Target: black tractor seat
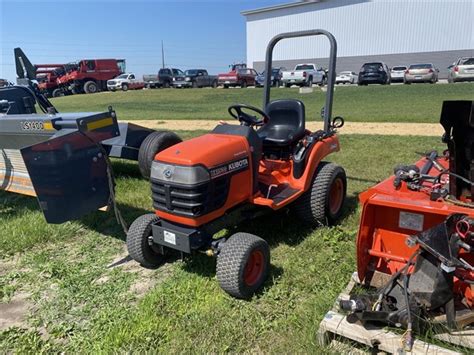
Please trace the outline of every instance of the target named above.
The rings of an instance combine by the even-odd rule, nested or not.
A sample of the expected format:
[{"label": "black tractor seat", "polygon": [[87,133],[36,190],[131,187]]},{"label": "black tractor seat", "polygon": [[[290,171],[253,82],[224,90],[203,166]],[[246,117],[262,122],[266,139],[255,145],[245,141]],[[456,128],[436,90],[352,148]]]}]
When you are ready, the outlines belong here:
[{"label": "black tractor seat", "polygon": [[305,107],[302,101],[290,99],[283,99],[281,100],[276,100],[269,103],[266,108],[266,113],[270,118],[269,122],[257,131],[258,135],[263,139],[263,146],[274,147],[276,148],[281,147],[292,146],[305,136]]}]

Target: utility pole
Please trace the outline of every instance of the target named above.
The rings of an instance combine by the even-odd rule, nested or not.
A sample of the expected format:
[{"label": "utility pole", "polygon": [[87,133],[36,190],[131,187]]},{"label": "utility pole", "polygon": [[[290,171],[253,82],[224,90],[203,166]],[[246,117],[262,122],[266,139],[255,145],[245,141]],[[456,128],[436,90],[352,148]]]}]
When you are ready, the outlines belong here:
[{"label": "utility pole", "polygon": [[165,68],[165,64],[164,49],[163,40],[161,41],[162,47],[162,68]]}]

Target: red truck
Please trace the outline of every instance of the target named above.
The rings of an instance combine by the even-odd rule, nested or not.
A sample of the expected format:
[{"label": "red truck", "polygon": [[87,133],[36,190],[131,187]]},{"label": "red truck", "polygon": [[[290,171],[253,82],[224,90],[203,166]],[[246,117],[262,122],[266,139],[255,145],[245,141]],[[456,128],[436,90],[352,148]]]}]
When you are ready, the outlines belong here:
[{"label": "red truck", "polygon": [[60,76],[56,80],[59,88],[63,91],[63,94],[91,93],[95,93],[103,90],[107,90],[107,81],[116,77],[125,72],[125,60],[107,59],[91,59],[87,60],[81,60],[75,63],[70,63],[65,65],[65,74]]},{"label": "red truck", "polygon": [[232,64],[230,72],[221,74],[218,75],[218,84],[225,88],[238,86],[244,88],[255,85],[256,81],[257,72],[253,69],[247,68],[246,64]]}]

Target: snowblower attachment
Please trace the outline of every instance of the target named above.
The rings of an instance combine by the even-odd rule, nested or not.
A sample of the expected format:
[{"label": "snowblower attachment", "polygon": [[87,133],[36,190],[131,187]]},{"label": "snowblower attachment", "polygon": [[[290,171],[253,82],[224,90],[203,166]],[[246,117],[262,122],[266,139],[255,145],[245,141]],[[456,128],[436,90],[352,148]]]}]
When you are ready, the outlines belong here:
[{"label": "snowblower attachment", "polygon": [[349,300],[340,302],[341,309],[351,312],[354,319],[364,322],[377,322],[406,328],[406,344],[409,349],[413,340],[411,333],[435,322],[451,328],[462,328],[474,322],[474,132],[474,101],[444,101],[440,122],[447,132],[442,136],[449,149],[441,157],[434,150],[413,165],[396,167],[393,176],[359,195],[363,207],[357,241],[357,258],[358,276],[366,291],[355,295]]},{"label": "snowblower attachment", "polygon": [[[35,113],[36,101],[32,91],[26,87],[10,87],[7,91],[3,88],[0,115],[0,189],[36,197],[48,223],[60,223],[81,217],[87,213],[107,206],[110,201],[110,190],[113,186],[108,166],[107,155],[104,148],[100,143],[120,135],[115,112],[111,110],[101,113],[75,113],[40,115]],[[10,109],[16,114],[10,114]]]}]

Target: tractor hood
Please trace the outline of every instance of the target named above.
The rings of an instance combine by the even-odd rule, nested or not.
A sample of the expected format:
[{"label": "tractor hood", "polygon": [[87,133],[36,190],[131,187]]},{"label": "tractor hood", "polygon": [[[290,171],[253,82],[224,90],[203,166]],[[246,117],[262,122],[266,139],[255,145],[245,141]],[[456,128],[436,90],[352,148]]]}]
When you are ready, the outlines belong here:
[{"label": "tractor hood", "polygon": [[173,146],[161,152],[155,157],[155,161],[172,165],[182,165],[187,166],[200,165],[204,165],[207,169],[211,169],[229,163],[243,159],[247,159],[248,165],[249,150],[247,141],[244,137],[220,134],[205,134],[203,136],[188,140]]}]

